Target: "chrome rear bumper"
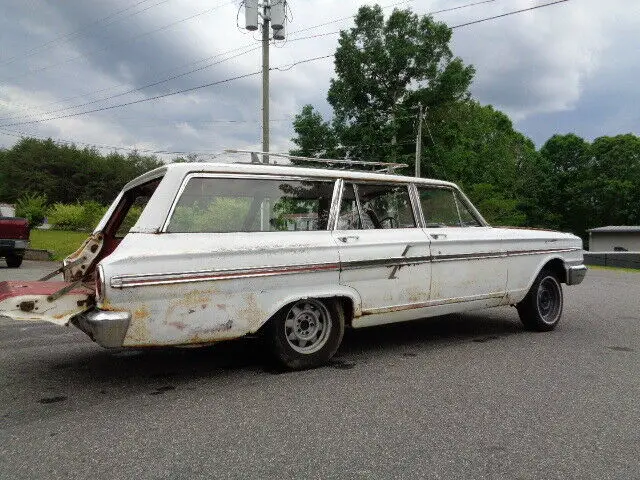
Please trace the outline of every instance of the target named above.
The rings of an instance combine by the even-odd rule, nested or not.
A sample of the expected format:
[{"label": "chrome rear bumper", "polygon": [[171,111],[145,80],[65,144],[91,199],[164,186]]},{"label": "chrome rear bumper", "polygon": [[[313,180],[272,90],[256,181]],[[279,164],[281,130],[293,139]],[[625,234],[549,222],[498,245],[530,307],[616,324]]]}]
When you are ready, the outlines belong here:
[{"label": "chrome rear bumper", "polygon": [[566,266],[566,285],[576,285],[581,283],[584,279],[586,275],[588,268],[584,265],[576,265],[572,266]]},{"label": "chrome rear bumper", "polygon": [[106,311],[94,309],[85,312],[73,318],[71,322],[90,337],[94,341],[104,347],[121,347],[130,323],[131,315],[129,312],[114,311]]}]

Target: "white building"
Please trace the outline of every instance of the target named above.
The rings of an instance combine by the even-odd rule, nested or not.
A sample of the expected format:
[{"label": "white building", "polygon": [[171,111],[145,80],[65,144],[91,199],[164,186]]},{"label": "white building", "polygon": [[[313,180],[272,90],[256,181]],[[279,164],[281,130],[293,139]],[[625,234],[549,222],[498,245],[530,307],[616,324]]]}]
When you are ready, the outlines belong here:
[{"label": "white building", "polygon": [[619,251],[640,252],[640,226],[605,226],[588,230],[589,236],[589,252],[608,252]]}]

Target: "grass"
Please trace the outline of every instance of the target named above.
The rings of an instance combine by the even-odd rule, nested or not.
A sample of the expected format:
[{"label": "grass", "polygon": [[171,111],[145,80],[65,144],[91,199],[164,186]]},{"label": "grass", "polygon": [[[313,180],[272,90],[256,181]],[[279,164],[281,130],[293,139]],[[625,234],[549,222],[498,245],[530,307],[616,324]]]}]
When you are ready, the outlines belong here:
[{"label": "grass", "polygon": [[636,273],[640,273],[640,269],[634,268],[614,267],[610,266],[588,265],[589,270],[590,269],[601,270],[608,270],[622,272]]},{"label": "grass", "polygon": [[79,248],[82,243],[89,235],[89,233],[71,231],[43,230],[32,229],[30,236],[30,248],[37,249],[42,249],[51,251],[54,255],[54,260],[61,260]]}]

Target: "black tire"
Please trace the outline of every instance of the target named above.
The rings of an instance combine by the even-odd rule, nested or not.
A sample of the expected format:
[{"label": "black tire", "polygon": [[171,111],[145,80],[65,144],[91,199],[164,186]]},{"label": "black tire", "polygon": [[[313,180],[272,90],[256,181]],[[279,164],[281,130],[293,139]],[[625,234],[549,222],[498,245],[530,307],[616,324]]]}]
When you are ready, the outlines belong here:
[{"label": "black tire", "polygon": [[5,259],[6,263],[9,268],[18,268],[22,265],[23,257],[18,255],[7,255]]},{"label": "black tire", "polygon": [[561,318],[563,307],[563,294],[561,284],[556,274],[549,270],[542,270],[534,282],[526,297],[517,305],[517,309],[522,322],[527,329],[535,331],[551,331],[556,327]]},{"label": "black tire", "polygon": [[344,313],[341,303],[334,300],[324,299],[303,299],[288,305],[279,311],[270,321],[266,333],[266,339],[269,343],[272,354],[280,366],[293,370],[300,370],[319,366],[325,364],[335,354],[341,343],[344,334],[345,322]]}]

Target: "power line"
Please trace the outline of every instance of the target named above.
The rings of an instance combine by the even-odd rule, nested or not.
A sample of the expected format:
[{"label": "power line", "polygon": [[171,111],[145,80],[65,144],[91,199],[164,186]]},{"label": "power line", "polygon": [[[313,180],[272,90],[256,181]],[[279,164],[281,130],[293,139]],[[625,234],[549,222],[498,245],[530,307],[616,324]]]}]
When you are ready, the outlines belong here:
[{"label": "power line", "polygon": [[155,100],[193,91],[208,87],[230,82],[241,79],[262,74],[261,69],[259,71],[236,76],[221,80],[176,91],[158,95],[151,97],[109,106],[102,107],[90,110],[62,115],[49,118],[29,121],[11,123],[9,124],[0,125],[0,128],[22,125],[40,123],[46,121],[75,117],[77,116],[109,110],[141,103]]},{"label": "power line", "polygon": [[14,80],[58,66],[69,63],[81,58],[85,58],[87,53],[99,53],[109,50],[112,46],[130,42],[167,29],[179,24],[193,19],[216,10],[221,7],[235,3],[235,0],[233,0],[222,4],[218,5],[187,17],[164,25],[153,30],[132,36],[126,39],[106,47],[93,50],[77,56],[66,59],[62,61],[51,64],[35,69],[29,70],[19,75],[6,78],[5,81]]},{"label": "power line", "polygon": [[[8,124],[0,125],[0,128],[22,125],[39,123],[54,120],[73,117],[127,106],[163,98],[229,82],[261,74],[261,70],[259,71],[237,76],[222,80],[158,95],[151,97],[109,106],[102,107],[85,111],[72,113],[44,119],[18,122]],[[569,0],[557,0],[554,2],[549,3],[486,18],[450,27],[451,29],[464,27],[496,18],[501,18],[506,16],[557,4],[566,2]],[[295,66],[302,64],[333,57],[335,54],[327,54],[298,61],[278,67],[271,67],[270,70],[288,71]]]},{"label": "power line", "polygon": [[[40,113],[28,114],[26,116],[44,115],[44,116],[66,110],[70,110],[117,98],[168,82],[175,79],[180,78],[193,73],[230,60],[259,49],[261,47],[257,46],[245,51],[218,61],[188,71],[180,74],[175,75],[159,81],[154,82],[116,94],[87,102],[67,107],[60,108]],[[0,120],[15,120],[17,117],[5,117]]]},{"label": "power line", "polygon": [[[169,69],[166,69],[156,73],[171,72],[190,65],[196,65],[215,58],[247,48],[252,46],[254,44],[246,44],[246,45],[200,59],[194,62],[189,62],[180,66]],[[121,85],[117,85],[89,92],[82,94],[76,95],[52,102],[47,103],[40,106],[42,108],[52,105],[60,104],[72,99],[86,97],[108,91],[123,86]],[[7,117],[0,118],[0,121],[19,118],[20,117],[33,116],[37,113],[32,114],[11,114]],[[150,84],[146,86],[140,87],[126,91],[125,93],[131,93],[136,90],[147,88]],[[55,111],[59,111],[76,108],[79,105],[75,105],[55,110]],[[215,62],[217,63],[209,64],[202,68],[203,69],[216,64],[220,62]],[[192,73],[201,69],[194,69],[184,74]],[[28,105],[21,105],[26,108],[34,108]],[[40,108],[37,105],[35,108]],[[260,47],[253,47],[256,49]],[[157,82],[162,83],[163,81]],[[105,100],[103,99],[97,101]]]},{"label": "power line", "polygon": [[[78,34],[94,26],[118,15],[150,1],[151,0],[141,0],[136,3],[92,22],[76,30],[58,36],[42,44],[28,50],[19,55],[16,55],[0,62],[0,65],[5,65],[10,64],[21,58],[27,58],[49,48],[56,43],[74,36],[78,36]],[[163,0],[158,3],[147,7],[131,14],[118,19],[103,26],[107,26],[117,22],[136,15],[161,4],[168,2],[170,0]]]},{"label": "power line", "polygon": [[[156,82],[134,89],[128,90],[122,93],[78,105],[61,108],[42,113],[10,115],[0,119],[0,121],[11,120],[15,120],[21,118],[32,117],[36,115],[46,115],[60,111],[68,110],[77,108],[102,101],[118,97],[172,80],[209,67],[221,62],[217,62],[205,66],[201,68],[197,68],[162,81]],[[497,0],[484,0],[430,12],[426,14],[433,15],[462,9],[482,4],[495,2]],[[222,53],[207,57],[198,61],[188,63],[182,66],[196,65],[205,61],[230,53],[250,47],[255,44],[251,43]],[[357,15],[352,15],[327,22],[322,23],[301,29],[290,33],[290,35],[304,31],[306,31],[353,18]],[[113,89],[113,87],[109,87],[97,91],[71,97],[58,101],[45,104],[45,106],[59,104],[65,101],[107,91]],[[290,42],[304,40],[337,34],[340,30],[336,31],[296,38],[287,40]],[[416,0],[405,0],[387,5],[381,8],[385,9],[397,6],[402,4],[411,3]],[[253,48],[244,53],[248,53],[254,50]],[[168,71],[176,70],[180,67]]]},{"label": "power line", "polygon": [[459,28],[480,23],[504,17],[521,13],[537,9],[554,5],[567,2],[570,0],[558,0],[553,2],[552,2],[531,7],[514,11],[508,12],[503,14],[487,17],[477,20],[460,24],[450,27],[452,29]]},{"label": "power line", "polygon": [[47,140],[51,139],[55,144],[72,145],[78,145],[90,148],[107,149],[121,151],[139,152],[153,154],[185,155],[194,152],[184,151],[179,151],[157,150],[133,147],[124,147],[105,144],[89,143],[78,141],[59,139],[54,139],[50,137],[43,137],[24,132],[16,131],[0,130],[0,134],[23,139],[24,138],[34,138],[40,140]]}]

